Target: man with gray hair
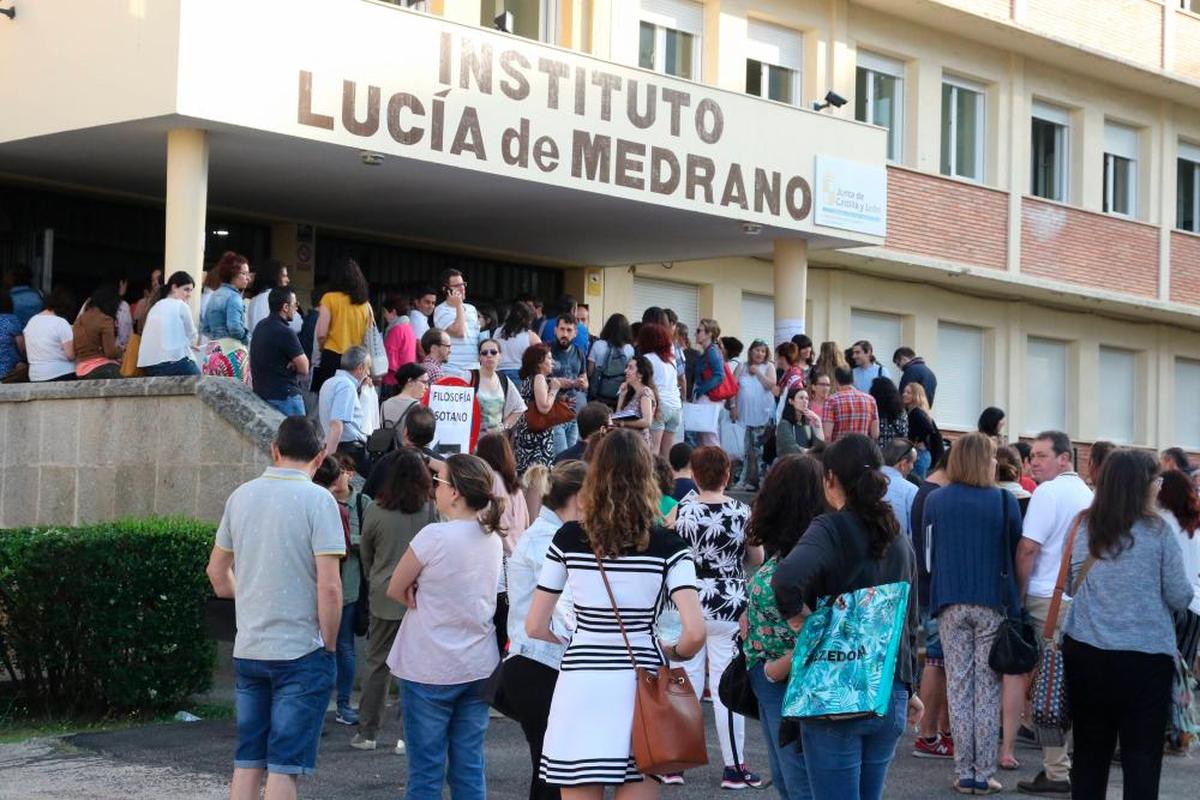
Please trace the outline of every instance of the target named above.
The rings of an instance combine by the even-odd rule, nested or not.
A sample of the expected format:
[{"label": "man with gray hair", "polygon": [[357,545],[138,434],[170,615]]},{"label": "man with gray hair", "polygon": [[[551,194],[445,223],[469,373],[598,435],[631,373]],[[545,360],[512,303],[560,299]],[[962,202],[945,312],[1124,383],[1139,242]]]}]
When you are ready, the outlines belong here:
[{"label": "man with gray hair", "polygon": [[346,453],[354,459],[358,473],[365,478],[370,470],[370,462],[366,447],[368,432],[364,430],[364,410],[360,397],[360,392],[366,381],[370,380],[370,361],[367,349],[362,346],[352,346],[343,353],[339,368],[321,387],[318,398],[318,414],[320,424],[325,436],[325,455],[332,455],[336,452]]},{"label": "man with gray hair", "polygon": [[883,499],[890,504],[904,534],[911,539],[911,512],[918,488],[906,478],[916,464],[917,448],[907,439],[898,437],[891,440],[883,451],[884,466],[880,469],[888,481],[888,487]]}]

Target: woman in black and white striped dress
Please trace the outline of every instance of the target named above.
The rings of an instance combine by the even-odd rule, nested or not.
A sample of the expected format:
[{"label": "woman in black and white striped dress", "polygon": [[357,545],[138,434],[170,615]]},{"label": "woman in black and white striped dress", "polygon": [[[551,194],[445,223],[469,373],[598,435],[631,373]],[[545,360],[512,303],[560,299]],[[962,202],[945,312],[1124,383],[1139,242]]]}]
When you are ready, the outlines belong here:
[{"label": "woman in black and white striped dress", "polygon": [[644,781],[630,753],[636,677],[596,560],[599,553],[639,666],[654,667],[665,664],[662,644],[654,639],[653,624],[667,596],[675,603],[683,621],[679,642],[664,648],[672,659],[685,660],[696,653],[704,640],[704,625],[689,547],[671,531],[657,526],[659,494],[649,452],[634,431],[614,430],[601,439],[580,494],[584,522],[564,525],[553,539],[526,622],[529,636],[558,642],[548,627],[558,595],[569,584],[578,625],[563,657],[551,707],[539,774],[548,784],[561,786],[563,797],[572,800],[601,798],[605,785],[617,785],[620,800],[657,797],[658,785]]}]

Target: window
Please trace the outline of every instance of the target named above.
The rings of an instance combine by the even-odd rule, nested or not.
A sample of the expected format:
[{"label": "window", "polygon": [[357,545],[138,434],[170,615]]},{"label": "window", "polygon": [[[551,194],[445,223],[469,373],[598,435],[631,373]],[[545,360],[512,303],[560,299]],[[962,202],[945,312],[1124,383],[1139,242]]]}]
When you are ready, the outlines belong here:
[{"label": "window", "polygon": [[1063,202],[1068,200],[1067,178],[1069,115],[1067,110],[1035,101],[1033,105],[1031,137],[1031,194],[1047,199]]},{"label": "window", "polygon": [[984,180],[985,98],[983,86],[957,78],[944,77],[942,88],[942,124],[941,169],[942,174],[980,181]]},{"label": "window", "polygon": [[1200,397],[1200,361],[1177,358],[1175,365],[1175,420],[1173,444],[1190,449],[1200,449],[1200,416],[1197,412],[1195,398]]},{"label": "window", "polygon": [[865,340],[870,341],[877,362],[884,367],[887,374],[895,380],[899,377],[891,361],[892,356],[896,349],[902,345],[902,318],[896,315],[855,309],[851,309],[851,338],[847,345],[854,341]]},{"label": "window", "polygon": [[1023,425],[1024,431],[1032,434],[1045,430],[1067,431],[1067,346],[1065,342],[1030,337],[1027,343],[1025,401]]},{"label": "window", "polygon": [[1100,438],[1110,440],[1118,444],[1130,444],[1135,441],[1136,419],[1136,353],[1116,348],[1100,347],[1099,400],[1099,418],[1098,433]]},{"label": "window", "polygon": [[905,66],[900,62],[860,50],[858,54],[858,64],[856,73],[855,118],[859,121],[884,127],[888,130],[887,147],[887,156],[890,161],[902,161],[903,78]]},{"label": "window", "polygon": [[773,297],[743,292],[742,297],[742,323],[739,337],[746,348],[743,352],[743,359],[747,358],[750,344],[756,339],[760,339],[770,346],[773,359],[775,341],[774,318],[774,302]]},{"label": "window", "polygon": [[978,328],[943,322],[938,323],[937,371],[939,376],[934,416],[943,426],[971,430],[975,428],[979,414],[983,407],[983,361],[984,331]]},{"label": "window", "polygon": [[751,19],[748,23],[747,44],[746,93],[784,103],[795,104],[800,93],[800,76],[803,64],[803,42],[801,34],[797,31]]},{"label": "window", "polygon": [[1136,216],[1138,132],[1134,129],[1106,121],[1105,128],[1104,178],[1103,210],[1107,213],[1128,216]]},{"label": "window", "polygon": [[699,79],[700,36],[703,28],[703,9],[699,4],[690,0],[642,0],[639,47],[639,67],[687,79]]},{"label": "window", "polygon": [[559,8],[561,0],[503,0],[497,4],[485,1],[481,10],[481,24],[490,27],[493,23],[496,15],[503,11],[513,14],[513,33],[523,37],[557,45],[559,36]]},{"label": "window", "polygon": [[1200,146],[1180,142],[1177,166],[1178,170],[1177,181],[1177,228],[1195,233],[1200,233]]}]

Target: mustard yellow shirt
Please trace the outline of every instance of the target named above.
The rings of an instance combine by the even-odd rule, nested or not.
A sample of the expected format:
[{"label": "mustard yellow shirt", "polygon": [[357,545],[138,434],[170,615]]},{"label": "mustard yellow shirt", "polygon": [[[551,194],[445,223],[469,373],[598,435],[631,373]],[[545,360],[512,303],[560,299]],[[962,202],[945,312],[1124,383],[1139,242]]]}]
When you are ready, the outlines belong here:
[{"label": "mustard yellow shirt", "polygon": [[320,305],[330,312],[330,328],[322,349],[342,354],[350,347],[362,344],[370,317],[370,306],[367,302],[353,306],[348,295],[342,292],[328,292],[322,298]]}]

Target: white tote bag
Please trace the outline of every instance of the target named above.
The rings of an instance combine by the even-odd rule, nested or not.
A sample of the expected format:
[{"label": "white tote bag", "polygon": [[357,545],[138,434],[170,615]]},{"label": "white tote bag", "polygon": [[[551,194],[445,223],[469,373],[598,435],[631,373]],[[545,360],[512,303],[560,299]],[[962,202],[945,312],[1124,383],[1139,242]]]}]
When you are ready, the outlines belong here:
[{"label": "white tote bag", "polygon": [[712,402],[699,402],[697,403],[684,403],[682,407],[683,426],[686,431],[702,434],[719,434],[719,416],[723,404]]}]

